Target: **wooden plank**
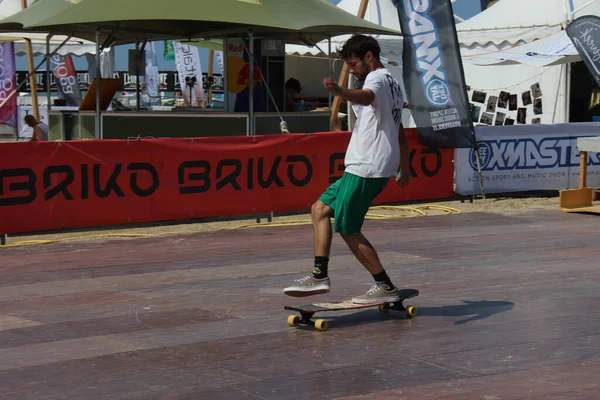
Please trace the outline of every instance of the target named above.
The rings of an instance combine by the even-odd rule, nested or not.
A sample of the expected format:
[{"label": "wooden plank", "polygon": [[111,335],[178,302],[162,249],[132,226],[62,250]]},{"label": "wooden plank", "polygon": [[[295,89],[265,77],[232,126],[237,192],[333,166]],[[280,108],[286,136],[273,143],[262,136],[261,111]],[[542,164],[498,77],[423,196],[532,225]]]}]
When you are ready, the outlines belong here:
[{"label": "wooden plank", "polygon": [[581,151],[580,154],[580,168],[579,187],[580,189],[585,188],[586,188],[587,184],[587,151]]},{"label": "wooden plank", "polygon": [[[339,130],[338,126],[339,122],[339,118],[338,114],[341,106],[342,98],[339,96],[335,96],[332,106],[331,130],[334,131]],[[338,85],[344,88],[346,88],[348,84],[349,74],[349,69],[346,63],[344,63],[340,75],[338,82]],[[363,20],[368,6],[369,0],[361,0],[357,16]]]}]

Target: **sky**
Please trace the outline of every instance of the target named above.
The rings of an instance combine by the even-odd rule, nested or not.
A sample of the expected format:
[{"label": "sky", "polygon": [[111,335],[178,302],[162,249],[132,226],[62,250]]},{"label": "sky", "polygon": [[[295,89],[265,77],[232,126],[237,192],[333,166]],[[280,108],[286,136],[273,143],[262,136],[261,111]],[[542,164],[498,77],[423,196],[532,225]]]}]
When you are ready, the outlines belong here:
[{"label": "sky", "polygon": [[[480,0],[458,0],[452,5],[456,14],[462,18],[467,19],[475,15],[480,12]],[[116,61],[117,71],[124,71],[128,70],[128,50],[134,48],[134,45],[128,45],[124,46],[119,46],[115,48]],[[164,42],[156,42],[155,44],[158,55],[159,70],[164,71],[171,71],[176,69],[174,61],[165,61],[163,56],[164,46]],[[79,71],[87,71],[87,63],[84,57],[73,57],[75,68]],[[24,71],[28,69],[26,56],[16,56],[16,69],[20,71]],[[200,58],[204,69],[208,62],[208,50],[200,49]],[[35,65],[39,64],[44,58],[39,56],[35,58]],[[215,73],[219,73],[220,69],[215,60],[214,69]],[[338,3],[342,0],[327,0],[334,4]]]}]

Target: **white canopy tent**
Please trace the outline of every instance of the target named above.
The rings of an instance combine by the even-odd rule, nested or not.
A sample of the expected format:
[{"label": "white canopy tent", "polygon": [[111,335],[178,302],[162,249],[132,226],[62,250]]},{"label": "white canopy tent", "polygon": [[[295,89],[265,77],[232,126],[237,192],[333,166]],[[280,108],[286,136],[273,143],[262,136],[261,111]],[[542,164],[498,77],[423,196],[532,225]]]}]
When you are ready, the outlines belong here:
[{"label": "white canopy tent", "polygon": [[[367,7],[364,19],[368,21],[400,32],[400,26],[397,11],[391,0],[370,0]],[[373,35],[378,41],[382,50],[382,56],[389,60],[401,63],[402,51],[403,45],[402,38],[398,36],[382,35]],[[323,41],[312,47],[297,45],[286,45],[286,54],[291,55],[298,55],[327,56],[328,52],[328,41]],[[351,14],[357,15],[361,0],[343,0],[336,6]],[[331,38],[332,48],[332,52],[335,52],[351,35],[342,35]]]},{"label": "white canopy tent", "polygon": [[[526,109],[526,123],[569,123],[570,63],[581,59],[564,30],[570,21],[582,15],[600,15],[600,0],[500,0],[497,4],[470,19],[457,25],[457,29],[467,84],[470,88],[469,95],[474,105],[484,110],[476,115],[478,123],[484,111],[493,123],[500,123],[507,118],[517,120],[518,109]],[[517,108],[498,107],[496,102],[502,95],[517,95]],[[484,102],[477,105],[475,91],[486,94]],[[493,104],[488,106],[490,99]]]},{"label": "white canopy tent", "polygon": [[[486,113],[489,97],[500,97],[501,92],[518,96],[517,109],[491,107],[492,123],[507,118],[517,120],[518,107],[527,109],[526,123],[560,123],[569,121],[568,103],[570,62],[580,61],[580,57],[564,30],[570,21],[582,15],[600,15],[600,0],[501,0],[493,6],[468,20],[457,24],[457,30],[470,99],[475,91],[486,93],[486,101],[479,105]],[[400,31],[397,11],[391,0],[370,0],[364,19]],[[403,46],[402,37],[376,36],[382,47],[382,57],[398,64],[398,68],[390,67],[397,79],[401,80],[402,50]],[[286,46],[286,54],[291,55],[314,56],[326,56],[328,49],[327,42],[323,42],[314,47],[291,45]],[[361,0],[342,0],[337,6],[350,13],[356,14]],[[534,97],[529,105],[527,95],[523,103],[523,94],[528,91],[534,96],[540,92],[532,93],[532,87],[537,90],[538,84],[541,90],[541,112],[539,106],[534,110]],[[348,36],[332,37],[332,52],[348,38]],[[415,126],[411,120],[408,126]],[[477,122],[482,118],[480,112]]]}]

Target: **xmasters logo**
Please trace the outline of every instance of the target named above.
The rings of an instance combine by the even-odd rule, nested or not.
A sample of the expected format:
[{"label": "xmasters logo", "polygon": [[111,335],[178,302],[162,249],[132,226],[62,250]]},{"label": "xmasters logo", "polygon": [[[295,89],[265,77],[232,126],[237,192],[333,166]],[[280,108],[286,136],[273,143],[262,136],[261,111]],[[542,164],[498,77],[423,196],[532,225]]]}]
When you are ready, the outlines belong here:
[{"label": "xmasters logo", "polygon": [[[479,141],[479,155],[482,171],[502,171],[522,169],[548,169],[558,167],[575,167],[579,165],[579,154],[576,148],[576,137],[556,137],[538,140],[530,139],[516,139]],[[477,171],[476,156],[476,149],[470,149],[469,161],[472,169]],[[590,153],[588,165],[600,165],[600,153]]]},{"label": "xmasters logo", "polygon": [[441,53],[439,38],[436,25],[434,20],[428,16],[433,0],[398,0],[403,2],[405,15],[408,20],[408,25],[415,54],[417,67],[422,73],[420,79],[428,101],[433,106],[441,106],[452,105],[447,77]]}]

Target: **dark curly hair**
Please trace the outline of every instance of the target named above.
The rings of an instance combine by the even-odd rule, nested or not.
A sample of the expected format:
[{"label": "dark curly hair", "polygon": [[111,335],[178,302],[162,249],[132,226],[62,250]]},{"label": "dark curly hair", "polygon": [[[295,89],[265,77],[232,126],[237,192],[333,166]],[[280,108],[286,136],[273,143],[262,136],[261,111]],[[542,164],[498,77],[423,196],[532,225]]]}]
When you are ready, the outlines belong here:
[{"label": "dark curly hair", "polygon": [[364,58],[367,52],[371,52],[376,60],[380,61],[380,47],[376,39],[372,37],[364,35],[354,35],[349,39],[348,39],[338,51],[342,60],[346,60],[351,57],[354,56],[360,59]]}]

